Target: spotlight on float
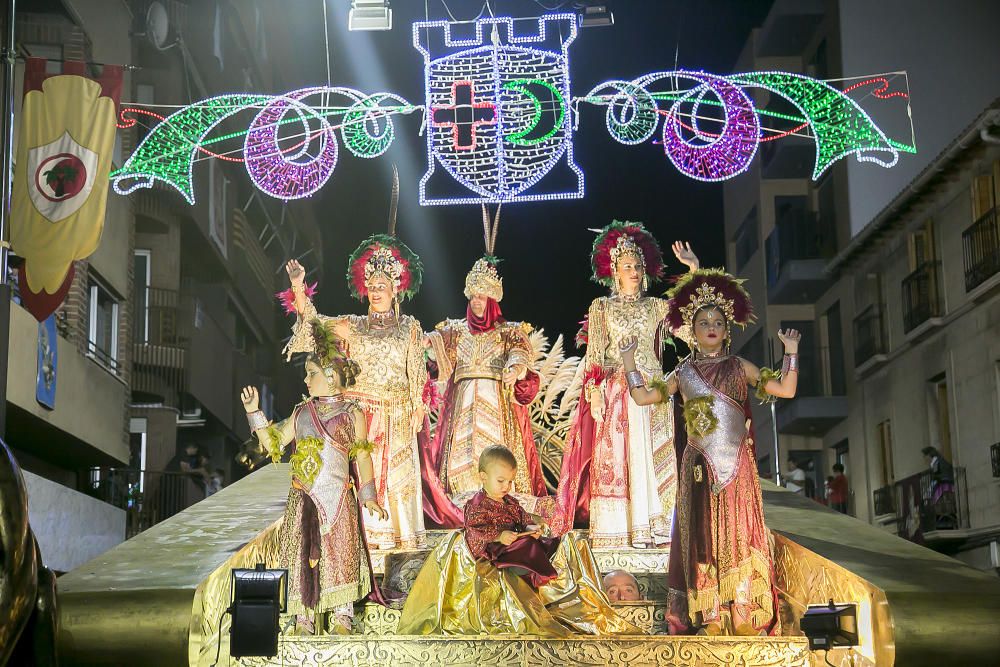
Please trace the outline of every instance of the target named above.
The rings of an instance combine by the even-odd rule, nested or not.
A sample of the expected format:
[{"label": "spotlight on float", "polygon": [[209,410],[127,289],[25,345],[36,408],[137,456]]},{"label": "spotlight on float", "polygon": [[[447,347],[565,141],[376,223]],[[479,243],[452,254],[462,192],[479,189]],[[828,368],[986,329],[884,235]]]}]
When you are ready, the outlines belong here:
[{"label": "spotlight on float", "polygon": [[232,619],[230,631],[230,656],[236,658],[248,656],[257,657],[272,657],[277,655],[279,624],[279,614],[287,610],[287,569],[268,569],[261,563],[253,569],[232,569],[232,602],[230,608]]},{"label": "spotlight on float", "polygon": [[810,650],[828,650],[833,648],[855,646],[859,645],[857,623],[857,605],[852,603],[842,604],[835,604],[831,599],[827,605],[810,605],[800,620],[800,628],[808,639]]},{"label": "spotlight on float", "polygon": [[392,30],[392,11],[387,0],[352,0],[349,16],[349,30],[358,31]]},{"label": "spotlight on float", "polygon": [[606,26],[610,26],[614,24],[614,16],[612,12],[608,10],[606,4],[598,4],[586,2],[579,5],[578,23],[581,28]]}]

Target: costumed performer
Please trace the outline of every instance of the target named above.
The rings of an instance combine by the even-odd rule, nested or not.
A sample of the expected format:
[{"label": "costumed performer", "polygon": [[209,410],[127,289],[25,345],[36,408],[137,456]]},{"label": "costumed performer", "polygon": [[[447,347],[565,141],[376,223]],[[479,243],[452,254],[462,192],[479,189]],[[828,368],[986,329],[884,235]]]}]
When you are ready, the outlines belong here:
[{"label": "costumed performer", "polygon": [[[610,296],[595,298],[588,311],[584,385],[566,442],[559,481],[557,509],[550,521],[557,535],[572,529],[574,524],[589,525],[591,544],[596,548],[623,547],[662,547],[669,543],[676,491],[676,457],[674,452],[672,407],[639,406],[629,400],[619,349],[622,339],[638,337],[637,367],[647,381],[662,378],[661,351],[669,336],[663,323],[669,309],[665,299],[643,295],[650,283],[663,277],[663,257],[655,239],[641,223],[614,221],[599,232],[591,253],[592,280],[612,289]],[[693,270],[700,265],[690,246],[676,241],[672,248],[678,260]]]},{"label": "costumed performer", "polygon": [[499,304],[503,297],[503,282],[497,270],[498,259],[494,254],[500,211],[499,207],[492,223],[483,205],[483,218],[486,255],[476,261],[465,279],[464,295],[468,301],[466,318],[444,320],[426,339],[432,366],[436,366],[438,382],[444,385],[443,402],[433,439],[421,448],[425,514],[431,522],[442,527],[454,528],[462,525],[461,506],[481,488],[477,467],[481,454],[490,446],[503,446],[513,454],[517,462],[513,493],[531,511],[538,509],[538,498],[548,496],[534,439],[528,406],[538,394],[541,379],[530,367],[532,352],[528,336],[532,329],[530,324],[505,320]]},{"label": "costumed performer", "polygon": [[298,316],[285,353],[304,351],[310,343],[309,322],[316,318],[329,325],[346,344],[347,354],[361,366],[361,372],[346,394],[360,404],[368,420],[368,438],[376,444],[372,454],[375,470],[377,500],[388,511],[389,519],[370,521],[366,526],[369,545],[377,549],[420,549],[426,545],[416,434],[423,428],[425,410],[423,400],[424,385],[427,378],[421,325],[414,317],[399,314],[400,301],[415,296],[421,284],[422,266],[416,254],[393,235],[374,235],[360,244],[350,257],[347,277],[353,295],[360,300],[368,299],[368,315],[323,316],[318,314],[305,285],[305,270],[299,262],[292,260],[286,266],[291,284],[291,295],[283,293],[285,302]]},{"label": "costumed performer", "polygon": [[[288,569],[288,613],[294,616],[296,633],[319,634],[329,629],[339,633],[350,633],[354,614],[353,603],[375,591],[368,551],[363,538],[358,505],[362,505],[374,515],[384,519],[386,513],[376,500],[371,451],[373,445],[367,438],[367,421],[358,403],[345,397],[344,389],[352,384],[359,372],[358,365],[339,352],[333,333],[316,320],[309,324],[314,332],[314,350],[305,361],[305,383],[310,397],[295,407],[291,416],[277,424],[271,424],[259,407],[259,395],[255,386],[244,387],[240,395],[251,429],[267,453],[277,462],[286,446],[294,440],[295,448],[290,460],[292,480],[280,533],[279,566]],[[359,488],[352,483],[351,460],[356,468]]]},{"label": "costumed performer", "polygon": [[772,549],[764,519],[757,467],[748,386],[755,386],[758,399],[793,398],[797,387],[799,334],[796,330],[778,331],[786,353],[780,373],[729,354],[731,327],[752,322],[752,305],[741,281],[720,270],[700,270],[681,277],[670,291],[669,325],[674,335],[686,341],[693,351],[666,379],[649,381],[636,369],[636,340],[623,341],[622,356],[632,397],[639,406],[667,401],[678,391],[682,397],[687,441],[680,458],[677,514],[670,556],[667,622],[672,633],[757,635],[778,632]]}]

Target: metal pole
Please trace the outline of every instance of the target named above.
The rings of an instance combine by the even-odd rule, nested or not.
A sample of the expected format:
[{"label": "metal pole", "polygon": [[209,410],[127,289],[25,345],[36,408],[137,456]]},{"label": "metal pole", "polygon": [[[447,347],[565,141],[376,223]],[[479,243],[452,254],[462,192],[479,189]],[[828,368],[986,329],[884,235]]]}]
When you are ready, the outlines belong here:
[{"label": "metal pole", "polygon": [[[780,461],[777,424],[776,423],[776,400],[772,400],[770,403],[771,423],[773,439],[775,468],[775,483],[780,486],[781,484]],[[769,366],[774,367],[774,358],[773,341],[769,336],[768,343]]]},{"label": "metal pole", "polygon": [[10,287],[8,283],[8,246],[13,178],[13,163],[14,89],[16,0],[4,0],[0,22],[3,32],[3,48],[1,53],[3,72],[3,107],[0,119],[3,146],[0,167],[0,194],[2,198],[0,213],[0,437],[6,433],[6,398],[10,313]]}]

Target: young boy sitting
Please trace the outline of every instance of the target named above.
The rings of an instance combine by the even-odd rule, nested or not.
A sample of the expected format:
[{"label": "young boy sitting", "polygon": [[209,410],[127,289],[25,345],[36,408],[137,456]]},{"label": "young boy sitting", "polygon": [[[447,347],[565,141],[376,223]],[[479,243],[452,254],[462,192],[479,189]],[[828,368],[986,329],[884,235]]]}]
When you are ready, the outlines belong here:
[{"label": "young boy sitting", "polygon": [[499,569],[509,568],[512,573],[521,576],[536,589],[559,576],[550,561],[559,547],[559,539],[541,536],[548,531],[548,526],[538,517],[527,513],[510,494],[518,463],[512,452],[503,446],[494,445],[486,448],[480,456],[478,469],[483,488],[465,506],[465,538],[472,555],[478,559],[486,559]]},{"label": "young boy sitting", "polygon": [[549,529],[542,520],[527,513],[509,493],[516,470],[516,460],[507,448],[491,445],[480,456],[479,472],[483,487],[464,507],[465,528],[444,537],[429,555],[412,586],[396,632],[401,635],[445,635],[514,634],[564,638],[578,633],[595,635],[642,634],[641,630],[617,615],[600,586],[599,570],[586,541],[569,532],[560,539],[541,536]]}]

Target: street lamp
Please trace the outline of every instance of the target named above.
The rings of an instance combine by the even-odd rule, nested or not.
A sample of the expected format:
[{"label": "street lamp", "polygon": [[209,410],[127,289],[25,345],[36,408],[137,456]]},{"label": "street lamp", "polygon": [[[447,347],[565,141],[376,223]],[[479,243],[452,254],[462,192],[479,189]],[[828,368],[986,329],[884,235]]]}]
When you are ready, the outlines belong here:
[{"label": "street lamp", "polygon": [[392,26],[392,11],[387,0],[352,0],[349,16],[349,30],[358,31],[391,30]]}]

